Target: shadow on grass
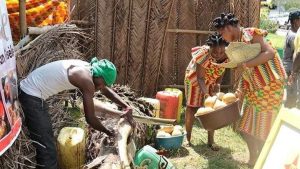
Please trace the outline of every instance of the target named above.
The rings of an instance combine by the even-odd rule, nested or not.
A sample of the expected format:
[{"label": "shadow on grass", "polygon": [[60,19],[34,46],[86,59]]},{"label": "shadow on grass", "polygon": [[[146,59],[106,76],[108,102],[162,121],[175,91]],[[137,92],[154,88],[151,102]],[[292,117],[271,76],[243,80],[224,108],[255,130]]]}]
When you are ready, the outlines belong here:
[{"label": "shadow on grass", "polygon": [[241,168],[239,167],[243,166],[243,168],[248,168],[247,164],[241,162],[234,159],[232,155],[232,150],[231,150],[228,148],[223,147],[219,145],[220,146],[220,150],[218,151],[213,151],[206,145],[208,144],[201,144],[197,145],[192,145],[192,147],[196,153],[197,153],[208,160],[208,166],[205,168],[202,169],[219,169],[221,168],[232,169]]},{"label": "shadow on grass", "polygon": [[167,157],[170,158],[184,157],[189,156],[189,151],[184,147],[182,147],[176,150],[172,150],[167,153]]}]

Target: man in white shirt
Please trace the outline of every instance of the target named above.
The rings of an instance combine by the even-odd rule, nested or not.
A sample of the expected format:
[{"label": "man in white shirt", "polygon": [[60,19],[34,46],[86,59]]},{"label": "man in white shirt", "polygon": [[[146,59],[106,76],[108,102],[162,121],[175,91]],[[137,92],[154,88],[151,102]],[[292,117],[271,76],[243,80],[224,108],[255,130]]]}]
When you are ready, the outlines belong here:
[{"label": "man in white shirt", "polygon": [[25,79],[20,82],[20,94],[19,99],[25,115],[25,122],[29,130],[31,139],[34,140],[34,145],[37,152],[36,159],[38,164],[37,168],[50,169],[57,169],[57,157],[54,137],[50,120],[50,116],[48,112],[48,106],[45,101],[48,98],[53,95],[65,90],[79,89],[82,94],[85,117],[88,124],[95,129],[103,132],[110,136],[114,136],[113,130],[109,129],[102,125],[96,116],[94,110],[94,103],[93,101],[94,93],[99,90],[107,97],[124,108],[124,112],[123,116],[130,121],[132,120],[132,110],[127,103],[120,98],[114,91],[109,88],[115,81],[117,75],[115,66],[109,61],[104,59],[100,60],[94,57],[90,63],[79,60],[63,60],[52,62],[38,68],[29,74]]}]

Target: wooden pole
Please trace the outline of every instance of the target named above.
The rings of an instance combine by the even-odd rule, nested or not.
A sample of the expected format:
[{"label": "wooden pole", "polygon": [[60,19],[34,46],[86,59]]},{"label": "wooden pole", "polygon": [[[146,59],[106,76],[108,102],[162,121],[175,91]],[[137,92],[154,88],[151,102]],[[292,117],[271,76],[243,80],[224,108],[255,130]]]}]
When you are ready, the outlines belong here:
[{"label": "wooden pole", "polygon": [[174,33],[179,33],[194,34],[211,34],[215,32],[211,31],[208,31],[194,30],[180,29],[167,29],[167,32]]},{"label": "wooden pole", "polygon": [[26,35],[27,31],[26,16],[26,0],[19,0],[19,19],[20,23],[19,21],[20,25],[19,24],[20,28],[20,36],[21,36],[20,38],[24,37]]}]

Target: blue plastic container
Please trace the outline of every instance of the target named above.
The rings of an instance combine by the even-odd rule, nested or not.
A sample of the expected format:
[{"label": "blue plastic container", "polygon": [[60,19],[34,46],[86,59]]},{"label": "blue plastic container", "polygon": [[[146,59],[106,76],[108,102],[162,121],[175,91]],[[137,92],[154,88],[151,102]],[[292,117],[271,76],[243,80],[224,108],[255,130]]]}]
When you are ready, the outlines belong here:
[{"label": "blue plastic container", "polygon": [[182,135],[178,136],[162,137],[156,137],[156,142],[155,144],[157,149],[167,149],[165,150],[179,149],[182,145],[184,137],[187,134],[185,133]]}]

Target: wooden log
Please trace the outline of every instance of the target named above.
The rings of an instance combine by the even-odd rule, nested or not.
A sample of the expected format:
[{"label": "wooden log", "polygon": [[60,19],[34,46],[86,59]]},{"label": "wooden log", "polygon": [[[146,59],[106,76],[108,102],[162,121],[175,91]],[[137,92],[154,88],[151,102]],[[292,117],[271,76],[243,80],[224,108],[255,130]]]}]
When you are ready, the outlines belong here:
[{"label": "wooden log", "polygon": [[122,118],[121,118],[118,124],[118,135],[117,139],[118,145],[119,154],[122,167],[122,168],[126,169],[130,169],[130,160],[128,156],[127,145],[128,138],[132,132],[133,130],[132,126],[130,124],[126,119]]}]

